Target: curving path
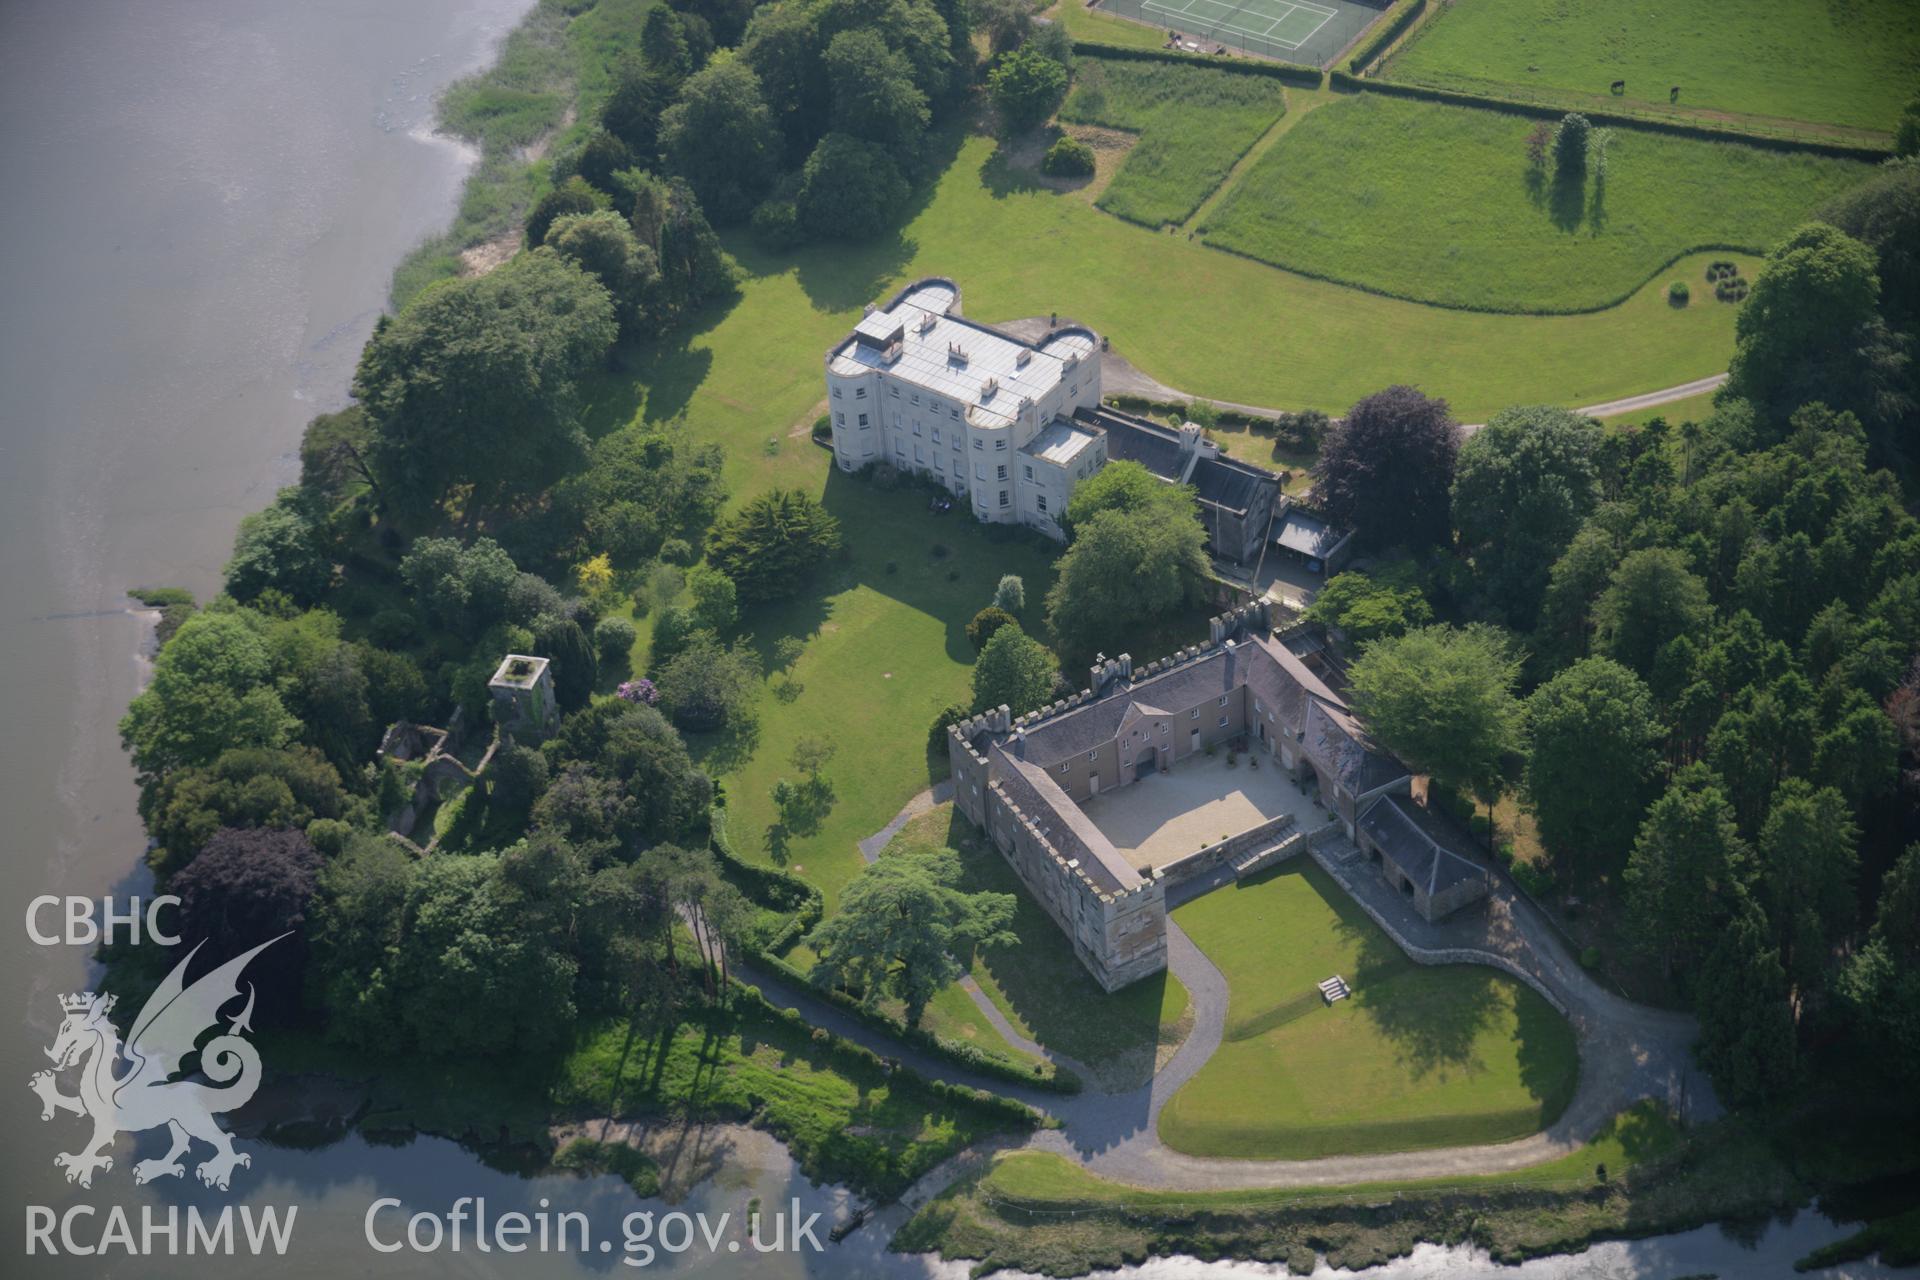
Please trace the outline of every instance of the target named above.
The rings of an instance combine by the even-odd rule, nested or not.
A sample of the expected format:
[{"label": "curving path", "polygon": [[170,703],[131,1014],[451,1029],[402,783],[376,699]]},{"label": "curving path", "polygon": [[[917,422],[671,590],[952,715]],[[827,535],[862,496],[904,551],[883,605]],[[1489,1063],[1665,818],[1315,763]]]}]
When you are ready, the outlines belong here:
[{"label": "curving path", "polygon": [[[1175,923],[1168,921],[1169,969],[1187,988],[1195,1022],[1189,1035],[1146,1084],[1132,1089],[1064,1096],[976,1075],[859,1023],[809,992],[744,965],[735,968],[773,1002],[923,1074],[1020,1098],[1058,1123],[1019,1142],[994,1144],[1055,1152],[1106,1178],[1148,1188],[1191,1190],[1334,1185],[1502,1172],[1544,1163],[1583,1145],[1612,1116],[1641,1098],[1660,1098],[1689,1120],[1708,1120],[1720,1112],[1710,1086],[1691,1061],[1697,1025],[1690,1016],[1637,1005],[1605,990],[1575,962],[1547,917],[1503,877],[1485,906],[1439,924],[1425,921],[1367,865],[1350,843],[1336,836],[1313,849],[1312,857],[1419,963],[1484,963],[1535,987],[1568,1018],[1577,1036],[1581,1071],[1574,1096],[1558,1120],[1539,1134],[1501,1144],[1295,1161],[1195,1157],[1167,1148],[1156,1133],[1160,1111],[1217,1051],[1222,1039],[1230,995],[1223,974]],[[961,984],[1009,1043],[1075,1071],[1087,1082],[1098,1078],[1087,1067],[1020,1034],[969,978]],[[932,788],[914,797],[888,826],[860,844],[870,862],[904,824],[939,802]],[[1170,894],[1169,909],[1217,886],[1224,871]],[[979,1156],[976,1152],[929,1174],[922,1187],[935,1189]]]}]

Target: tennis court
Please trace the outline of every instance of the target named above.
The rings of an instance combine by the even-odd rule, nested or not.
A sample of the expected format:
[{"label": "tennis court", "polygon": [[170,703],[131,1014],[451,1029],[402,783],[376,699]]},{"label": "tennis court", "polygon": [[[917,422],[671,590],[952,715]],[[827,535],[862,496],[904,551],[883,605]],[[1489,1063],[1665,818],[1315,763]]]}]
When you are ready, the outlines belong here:
[{"label": "tennis court", "polygon": [[1245,0],[1237,4],[1230,0],[1143,0],[1142,9],[1165,20],[1170,27],[1177,30],[1181,21],[1226,35],[1252,37],[1296,52],[1336,15],[1338,10],[1300,0]]},{"label": "tennis court", "polygon": [[1191,52],[1211,53],[1221,45],[1275,59],[1326,66],[1384,12],[1382,8],[1343,0],[1097,0],[1097,10],[1168,29],[1170,43]]}]

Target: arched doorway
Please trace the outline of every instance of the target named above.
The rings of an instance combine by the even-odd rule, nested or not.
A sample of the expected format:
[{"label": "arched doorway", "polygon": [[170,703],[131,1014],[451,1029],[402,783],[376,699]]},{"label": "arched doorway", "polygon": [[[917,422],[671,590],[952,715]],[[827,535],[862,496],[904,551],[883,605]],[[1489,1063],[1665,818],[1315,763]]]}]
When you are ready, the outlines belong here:
[{"label": "arched doorway", "polygon": [[1135,771],[1136,779],[1145,777],[1155,772],[1157,768],[1157,756],[1155,750],[1151,745],[1142,750],[1136,761]]}]

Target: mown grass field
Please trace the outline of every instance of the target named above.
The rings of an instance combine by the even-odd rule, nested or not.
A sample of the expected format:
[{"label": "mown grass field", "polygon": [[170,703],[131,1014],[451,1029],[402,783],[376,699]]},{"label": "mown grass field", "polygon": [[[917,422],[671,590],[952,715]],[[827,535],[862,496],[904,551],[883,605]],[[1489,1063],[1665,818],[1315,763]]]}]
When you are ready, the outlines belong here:
[{"label": "mown grass field", "polygon": [[1139,134],[1139,139],[1116,176],[1096,203],[1101,209],[1150,228],[1185,221],[1227,176],[1234,164],[1285,111],[1285,96],[1279,81],[1268,77],[1202,67],[1081,57],[1075,62],[1073,87],[1057,115],[1065,123],[1103,126]]},{"label": "mown grass field", "polygon": [[1920,8],[1905,0],[1725,0],[1709,5],[1610,0],[1461,0],[1443,7],[1387,67],[1389,79],[1473,91],[1503,92],[1508,85],[1609,97],[1613,80],[1627,81],[1620,103],[1667,105],[1670,86],[1681,85],[1680,106],[1891,132],[1920,75]]},{"label": "mown grass field", "polygon": [[[1225,1038],[1218,1052],[1173,1098],[1160,1116],[1159,1132],[1168,1145],[1193,1155],[1296,1159],[1500,1142],[1538,1131],[1559,1115],[1572,1095],[1578,1068],[1573,1030],[1537,993],[1483,966],[1415,966],[1316,865],[1294,864],[1271,876],[1196,899],[1175,911],[1175,919],[1229,980],[1230,1000]],[[1321,1001],[1315,984],[1336,973],[1346,978],[1355,995],[1330,1007]]]},{"label": "mown grass field", "polygon": [[1533,122],[1510,114],[1361,93],[1314,111],[1252,166],[1203,223],[1202,238],[1210,244],[1297,271],[1416,301],[1503,312],[1573,312],[1609,306],[1640,288],[1674,259],[1701,247],[1763,252],[1830,198],[1870,174],[1862,162],[1618,128],[1607,151],[1604,180],[1591,162],[1587,176],[1570,180],[1531,168],[1525,143]]},{"label": "mown grass field", "polygon": [[[1100,1071],[1109,1086],[1140,1084],[1150,1075],[1160,1038],[1176,1034],[1189,1000],[1183,985],[1168,973],[1109,994],[1102,990],[1075,956],[1071,945],[1000,855],[949,802],[911,821],[891,842],[883,856],[915,849],[953,848],[961,857],[966,871],[964,889],[1014,894],[1018,903],[1013,929],[1020,939],[1017,945],[986,950],[972,958],[970,975],[1007,1020],[1029,1038]],[[974,1041],[1019,1057],[956,984],[944,990],[927,1013],[928,1026],[944,1036]]]}]

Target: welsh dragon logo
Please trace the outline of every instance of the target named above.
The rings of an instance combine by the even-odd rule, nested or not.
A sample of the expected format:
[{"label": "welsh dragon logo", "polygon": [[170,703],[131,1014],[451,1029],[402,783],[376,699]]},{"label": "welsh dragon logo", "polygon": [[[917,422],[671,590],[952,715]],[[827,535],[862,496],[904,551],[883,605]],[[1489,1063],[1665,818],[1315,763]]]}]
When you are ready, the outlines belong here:
[{"label": "welsh dragon logo", "polygon": [[[203,942],[195,946],[151,995],[132,1024],[124,1047],[109,1017],[116,997],[88,992],[60,997],[65,1017],[48,1055],[55,1067],[35,1073],[28,1084],[43,1102],[42,1120],[64,1111],[92,1119],[92,1137],[79,1151],[55,1156],[68,1181],[89,1188],[95,1170],[112,1171],[115,1135],[167,1126],[172,1146],[163,1158],[138,1161],[133,1170],[136,1184],[185,1173],[181,1160],[196,1139],[213,1147],[215,1153],[195,1170],[203,1184],[226,1190],[236,1166],[250,1166],[250,1156],[235,1149],[230,1135],[214,1121],[214,1113],[236,1110],[252,1098],[262,1077],[259,1053],[247,1040],[255,997],[249,983],[243,1010],[199,1049],[200,1074],[207,1080],[173,1078],[203,1033],[220,1024],[219,1010],[240,995],[239,976],[250,961],[279,938],[274,938],[222,965],[188,985],[184,975]],[[58,1073],[80,1067],[79,1094],[67,1095],[58,1088]]]}]

